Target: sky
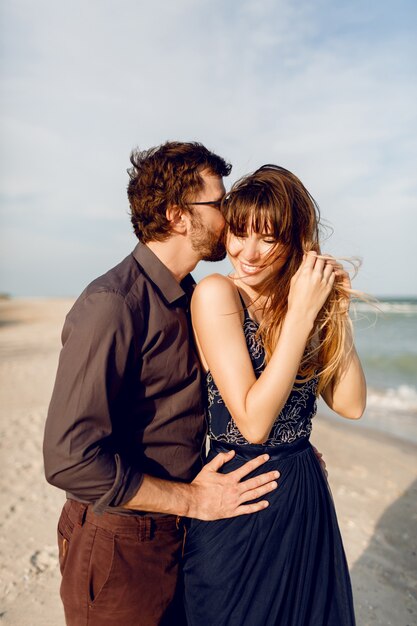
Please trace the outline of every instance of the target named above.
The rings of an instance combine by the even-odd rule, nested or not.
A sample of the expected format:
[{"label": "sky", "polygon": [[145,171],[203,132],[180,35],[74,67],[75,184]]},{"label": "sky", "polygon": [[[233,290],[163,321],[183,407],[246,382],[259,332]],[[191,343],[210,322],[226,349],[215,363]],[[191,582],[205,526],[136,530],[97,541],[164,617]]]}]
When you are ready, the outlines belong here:
[{"label": "sky", "polygon": [[[1,8],[1,55],[0,292],[20,296],[76,296],[86,284],[124,258],[137,243],[130,225],[126,192],[130,152],[134,147],[147,148],[168,140],[199,141],[234,164],[225,186],[264,163],[280,164],[298,175],[320,206],[323,219],[334,231],[323,243],[322,250],[335,255],[362,258],[362,266],[353,286],[376,296],[417,296],[417,47],[416,28],[417,4],[412,0],[300,0],[179,0],[146,2],[142,0],[70,0],[3,0]],[[213,271],[228,271],[227,262],[219,265],[201,263],[193,275],[198,279]]]}]

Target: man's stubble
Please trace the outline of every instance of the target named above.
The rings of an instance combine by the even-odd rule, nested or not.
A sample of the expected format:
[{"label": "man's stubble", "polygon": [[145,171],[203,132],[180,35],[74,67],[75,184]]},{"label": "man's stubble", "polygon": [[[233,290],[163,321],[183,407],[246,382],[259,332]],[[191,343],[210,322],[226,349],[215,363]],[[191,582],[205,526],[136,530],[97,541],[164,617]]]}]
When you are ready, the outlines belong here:
[{"label": "man's stubble", "polygon": [[226,256],[225,239],[224,240],[223,230],[220,235],[219,235],[204,225],[200,216],[194,214],[191,219],[191,241],[192,249],[199,253],[200,257],[200,260],[212,262],[223,260]]}]

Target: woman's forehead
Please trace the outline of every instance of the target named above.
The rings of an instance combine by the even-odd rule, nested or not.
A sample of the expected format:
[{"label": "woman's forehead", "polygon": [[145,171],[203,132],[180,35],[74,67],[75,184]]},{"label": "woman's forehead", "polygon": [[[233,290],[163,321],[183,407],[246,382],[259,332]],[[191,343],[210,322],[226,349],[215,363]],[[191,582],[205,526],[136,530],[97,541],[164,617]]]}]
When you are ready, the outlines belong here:
[{"label": "woman's forehead", "polygon": [[270,215],[265,211],[260,211],[253,208],[248,211],[237,211],[234,215],[234,211],[230,216],[230,226],[231,230],[238,229],[247,231],[250,235],[251,233],[262,234],[276,234],[277,230]]}]

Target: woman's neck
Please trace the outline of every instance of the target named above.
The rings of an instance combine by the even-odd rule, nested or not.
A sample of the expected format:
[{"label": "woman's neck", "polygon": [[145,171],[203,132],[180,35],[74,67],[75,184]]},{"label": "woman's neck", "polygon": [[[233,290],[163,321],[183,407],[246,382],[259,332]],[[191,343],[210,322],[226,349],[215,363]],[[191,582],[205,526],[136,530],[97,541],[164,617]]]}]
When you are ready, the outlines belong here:
[{"label": "woman's neck", "polygon": [[268,299],[268,295],[262,292],[262,289],[257,290],[256,288],[246,284],[245,282],[237,278],[234,278],[233,273],[230,277],[234,284],[239,290],[244,300],[245,304],[251,315],[251,317],[260,323],[264,317],[265,307]]}]

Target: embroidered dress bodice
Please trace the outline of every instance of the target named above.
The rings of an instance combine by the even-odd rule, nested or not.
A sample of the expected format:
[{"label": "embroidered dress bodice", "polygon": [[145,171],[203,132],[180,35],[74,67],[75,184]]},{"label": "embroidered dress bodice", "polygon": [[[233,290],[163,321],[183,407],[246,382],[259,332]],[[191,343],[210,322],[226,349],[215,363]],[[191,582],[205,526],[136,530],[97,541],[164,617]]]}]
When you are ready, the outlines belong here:
[{"label": "embroidered dress bodice", "polygon": [[[305,383],[296,385],[291,392],[284,406],[273,424],[268,438],[264,443],[269,446],[291,443],[301,438],[309,436],[312,428],[311,421],[315,414],[317,406],[316,395],[318,379],[314,378]],[[206,376],[208,432],[210,439],[239,445],[249,445],[249,443],[240,432],[224,402],[209,370]],[[244,311],[243,329],[254,372],[258,379],[265,367],[265,351],[261,341],[257,336],[258,323],[250,317],[246,307]]]}]

